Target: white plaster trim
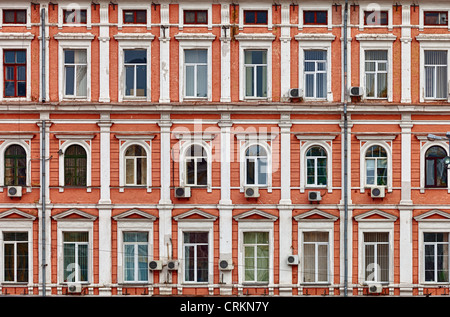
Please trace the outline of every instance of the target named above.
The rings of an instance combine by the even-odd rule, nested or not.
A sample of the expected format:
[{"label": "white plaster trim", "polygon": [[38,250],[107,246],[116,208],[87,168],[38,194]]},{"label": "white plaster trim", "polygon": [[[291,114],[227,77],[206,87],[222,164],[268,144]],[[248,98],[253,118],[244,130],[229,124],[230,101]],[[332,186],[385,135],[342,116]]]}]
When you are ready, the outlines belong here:
[{"label": "white plaster trim", "polygon": [[[92,29],[91,18],[91,3],[86,1],[70,2],[72,1],[59,1],[58,6],[58,28],[60,29],[64,27],[87,27],[87,29]],[[73,9],[78,10],[86,10],[86,23],[75,23],[65,24],[64,21],[63,10],[71,10]]]},{"label": "white plaster trim", "polygon": [[60,139],[59,144],[59,149],[63,152],[59,157],[59,187],[60,187],[59,191],[62,192],[64,191],[65,183],[65,169],[64,162],[65,152],[68,147],[72,145],[78,145],[82,147],[86,152],[87,160],[86,173],[86,188],[87,192],[91,192],[91,180],[92,162],[91,147],[92,145],[90,140],[94,137],[92,136],[78,136],[74,138],[56,138]]},{"label": "white plaster trim", "polygon": [[5,152],[8,147],[12,145],[18,145],[22,147],[25,151],[26,155],[26,185],[27,187],[31,186],[31,138],[25,139],[11,138],[13,139],[8,139],[1,143],[0,146],[0,186],[5,186],[5,176],[4,172],[5,168]]},{"label": "white plaster trim", "polygon": [[[268,30],[272,30],[273,25],[272,24],[272,3],[257,3],[253,2],[249,2],[239,3],[239,28],[241,31],[245,27],[258,27],[267,28]],[[254,25],[248,25],[244,24],[244,11],[246,11],[247,10],[257,10],[255,11],[262,10],[267,10],[267,24],[259,25],[258,24]]]},{"label": "white plaster trim", "polygon": [[393,172],[392,161],[393,141],[384,141],[379,139],[377,140],[360,140],[360,192],[364,193],[365,189],[373,187],[379,187],[379,185],[368,185],[366,178],[366,152],[370,147],[375,145],[383,147],[386,151],[387,157],[387,183],[386,187],[388,192],[392,192],[392,183],[393,175],[392,177]]},{"label": "white plaster trim", "polygon": [[[309,3],[306,2],[302,2],[298,7],[298,29],[301,30],[304,28],[315,27],[315,28],[319,27],[325,27],[329,30],[332,30],[332,6],[328,4],[318,3],[320,2],[314,1]],[[327,11],[327,24],[325,25],[310,25],[304,24],[304,11]]]},{"label": "white plaster trim", "polygon": [[[195,2],[197,3],[188,3],[180,2],[178,6],[179,8],[179,30],[183,30],[183,27],[189,28],[190,27],[200,28],[201,27],[206,27],[209,29],[207,30],[212,30],[212,4],[201,3]],[[184,11],[186,10],[206,10],[207,12],[207,24],[184,24]]]},{"label": "white plaster trim", "polygon": [[[369,1],[370,2],[360,3],[359,6],[359,30],[362,31],[366,28],[370,29],[373,28],[388,28],[389,31],[392,31],[393,27],[393,11],[392,4],[384,4],[371,2]],[[379,11],[387,11],[388,13],[388,25],[372,25],[374,26],[368,25],[364,25],[364,12],[367,11],[374,11],[372,10]]]},{"label": "white plaster trim", "polygon": [[[0,11],[0,30],[3,27],[15,26],[19,26],[22,27],[25,25],[27,29],[31,29],[31,5],[27,3],[23,4],[17,1],[11,1],[13,2],[5,3],[1,4]],[[17,24],[3,23],[3,10],[26,10],[26,23],[24,24]]]},{"label": "white plaster trim", "polygon": [[[119,155],[119,184],[120,188],[119,191],[122,192],[124,191],[124,187],[147,187],[147,192],[151,192],[152,180],[151,175],[152,177],[152,150],[151,152],[152,144],[152,140],[155,136],[151,134],[150,138],[144,138],[142,135],[139,139],[133,138],[127,138],[119,140],[120,144]],[[132,145],[138,145],[142,147],[146,152],[147,160],[147,168],[146,175],[147,183],[144,185],[129,185],[125,183],[126,175],[126,164],[125,155],[127,148]]]},{"label": "white plaster trim", "polygon": [[[119,2],[118,5],[118,30],[120,30],[124,27],[146,27],[148,31],[149,30],[151,29],[151,11],[152,13],[151,7],[152,3],[150,2],[145,3],[138,1],[129,1],[131,2],[123,3]],[[147,19],[146,24],[134,24],[124,23],[123,20],[123,11],[125,10],[146,10],[146,16],[147,14],[146,21]]]}]

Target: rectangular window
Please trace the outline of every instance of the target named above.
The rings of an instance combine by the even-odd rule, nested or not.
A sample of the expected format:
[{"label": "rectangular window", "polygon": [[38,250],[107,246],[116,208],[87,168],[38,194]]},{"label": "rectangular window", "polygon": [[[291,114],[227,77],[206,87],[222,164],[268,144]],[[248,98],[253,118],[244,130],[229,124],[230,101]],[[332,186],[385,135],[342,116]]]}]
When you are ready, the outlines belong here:
[{"label": "rectangular window", "polygon": [[424,55],[425,81],[425,98],[434,99],[446,99],[448,94],[448,89],[447,84],[448,79],[447,70],[448,57],[447,56],[448,52],[445,50],[431,50],[427,51],[424,51]]},{"label": "rectangular window", "polygon": [[389,282],[389,233],[385,232],[381,233],[364,233],[364,246],[365,268],[365,281],[382,282]]},{"label": "rectangular window", "polygon": [[307,50],[303,52],[305,57],[304,65],[305,87],[305,97],[322,99],[327,97],[327,52],[319,50]]},{"label": "rectangular window", "polygon": [[267,50],[245,50],[244,64],[245,76],[245,97],[267,97]]},{"label": "rectangular window", "polygon": [[124,281],[129,282],[141,282],[148,281],[148,233],[144,232],[125,232],[123,236],[124,242],[124,250],[123,254],[124,258]]},{"label": "rectangular window", "polygon": [[29,264],[28,251],[28,233],[24,232],[3,232],[4,250],[4,282],[28,282],[28,268]]},{"label": "rectangular window", "polygon": [[143,49],[137,49],[135,50],[124,50],[125,83],[125,96],[132,97],[145,97],[147,94],[147,50]]},{"label": "rectangular window", "polygon": [[64,282],[88,282],[88,259],[89,241],[88,232],[63,232],[63,260]]},{"label": "rectangular window", "polygon": [[304,11],[304,24],[309,25],[326,25],[327,23],[327,11]]},{"label": "rectangular window", "polygon": [[309,283],[328,282],[328,249],[329,251],[328,232],[305,232],[303,235],[304,239],[303,244],[304,282]]},{"label": "rectangular window", "polygon": [[11,10],[7,9],[9,10],[3,10],[3,23],[6,24],[26,24],[27,17],[27,13],[26,10]]},{"label": "rectangular window", "polygon": [[63,22],[66,24],[86,24],[87,22],[87,11],[86,9],[82,9],[78,10],[72,9],[74,10],[63,10]]},{"label": "rectangular window", "polygon": [[268,11],[264,10],[245,10],[244,13],[244,24],[260,24],[264,25],[268,23]]},{"label": "rectangular window", "polygon": [[388,11],[364,11],[364,24],[367,25],[388,25]]},{"label": "rectangular window", "polygon": [[206,10],[184,10],[184,24],[207,24],[208,20],[208,11]]},{"label": "rectangular window", "polygon": [[123,13],[123,23],[127,24],[146,24],[147,22],[147,14],[146,10],[124,10]]},{"label": "rectangular window", "polygon": [[184,242],[184,278],[186,282],[208,282],[209,251],[208,240],[208,232],[185,232],[183,236]]},{"label": "rectangular window", "polygon": [[425,282],[449,282],[449,233],[424,233],[424,255]]},{"label": "rectangular window", "polygon": [[86,50],[64,50],[64,75],[65,91],[64,89],[65,96],[72,97],[87,97],[87,54]]},{"label": "rectangular window", "polygon": [[442,12],[433,12],[429,11],[431,12],[424,12],[424,25],[448,25],[448,19],[447,17],[448,13],[444,11]]},{"label": "rectangular window", "polygon": [[200,49],[202,50],[185,50],[185,97],[207,97],[208,73],[207,54],[207,50]]},{"label": "rectangular window", "polygon": [[4,97],[26,97],[26,50],[4,50],[4,92]]},{"label": "rectangular window", "polygon": [[244,278],[245,282],[262,282],[266,283],[269,282],[269,232],[244,232],[243,238],[244,256]]},{"label": "rectangular window", "polygon": [[387,98],[388,65],[387,56],[388,55],[386,50],[366,50],[365,53],[365,70],[366,98]]}]

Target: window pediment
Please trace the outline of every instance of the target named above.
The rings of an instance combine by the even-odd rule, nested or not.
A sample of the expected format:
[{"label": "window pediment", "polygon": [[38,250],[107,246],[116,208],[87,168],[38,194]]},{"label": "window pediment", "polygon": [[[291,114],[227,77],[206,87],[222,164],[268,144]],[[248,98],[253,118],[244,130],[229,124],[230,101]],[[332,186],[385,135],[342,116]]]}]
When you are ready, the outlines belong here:
[{"label": "window pediment", "polygon": [[333,222],[339,219],[338,218],[338,217],[331,214],[323,211],[319,209],[314,209],[300,214],[294,217],[294,221],[295,220],[299,222],[306,221],[321,221],[319,222],[326,221]]},{"label": "window pediment", "polygon": [[383,211],[376,209],[375,209],[363,213],[356,216],[353,218],[358,222],[381,222],[379,221],[388,222],[394,222],[399,218],[395,216]]},{"label": "window pediment", "polygon": [[211,214],[198,209],[193,209],[186,212],[184,212],[172,218],[176,221],[215,221],[218,217]]},{"label": "window pediment", "polygon": [[7,210],[0,213],[0,220],[2,221],[4,220],[9,221],[28,220],[32,221],[36,219],[36,217],[20,210],[15,208],[14,208]]},{"label": "window pediment", "polygon": [[446,221],[446,222],[450,221],[450,213],[445,212],[440,210],[434,209],[417,216],[413,218],[419,222],[423,221],[424,222]]},{"label": "window pediment", "polygon": [[73,208],[53,216],[52,218],[57,221],[93,221],[97,219],[97,217],[83,211]]},{"label": "window pediment", "polygon": [[118,214],[112,218],[117,221],[149,221],[153,222],[158,218],[139,209],[134,208],[129,210],[128,210]]},{"label": "window pediment", "polygon": [[272,222],[277,221],[278,217],[266,212],[256,209],[252,209],[254,210],[247,211],[237,215],[233,217],[236,221],[265,221]]}]

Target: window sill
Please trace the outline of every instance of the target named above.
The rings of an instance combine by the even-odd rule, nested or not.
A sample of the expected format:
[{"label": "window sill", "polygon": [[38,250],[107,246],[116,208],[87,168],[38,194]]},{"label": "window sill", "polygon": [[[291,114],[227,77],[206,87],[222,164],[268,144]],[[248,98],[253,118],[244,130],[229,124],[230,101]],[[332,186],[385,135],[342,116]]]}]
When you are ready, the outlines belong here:
[{"label": "window sill", "polygon": [[1,285],[4,286],[9,286],[20,287],[24,287],[30,284],[28,283],[30,282],[2,282]]}]

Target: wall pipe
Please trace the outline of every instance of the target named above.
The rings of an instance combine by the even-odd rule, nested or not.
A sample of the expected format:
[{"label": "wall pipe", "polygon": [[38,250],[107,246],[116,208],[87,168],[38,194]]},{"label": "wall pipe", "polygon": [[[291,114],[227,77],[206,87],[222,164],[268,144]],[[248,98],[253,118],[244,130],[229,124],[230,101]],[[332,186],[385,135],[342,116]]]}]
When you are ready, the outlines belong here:
[{"label": "wall pipe", "polygon": [[345,0],[344,15],[344,32],[343,36],[344,46],[343,54],[344,74],[344,99],[343,108],[344,130],[344,185],[343,183],[344,191],[344,258],[344,296],[347,297],[348,287],[348,227],[348,160],[348,139],[347,102],[348,85],[347,70],[347,38],[348,0]]},{"label": "wall pipe", "polygon": [[[45,120],[42,120],[41,134],[42,132],[41,141],[41,202],[42,210],[41,214],[42,218],[41,220],[42,232],[42,243],[41,247],[42,255],[42,296],[46,297],[46,228],[45,224],[46,220],[46,193],[46,149],[45,145],[46,141],[46,136],[45,138],[46,131]],[[41,43],[42,57],[41,55],[42,79],[41,83],[42,95],[42,102],[45,102],[45,96],[46,92],[45,87],[45,47],[46,43],[45,34],[45,8],[41,8],[41,32],[42,38]]]}]

